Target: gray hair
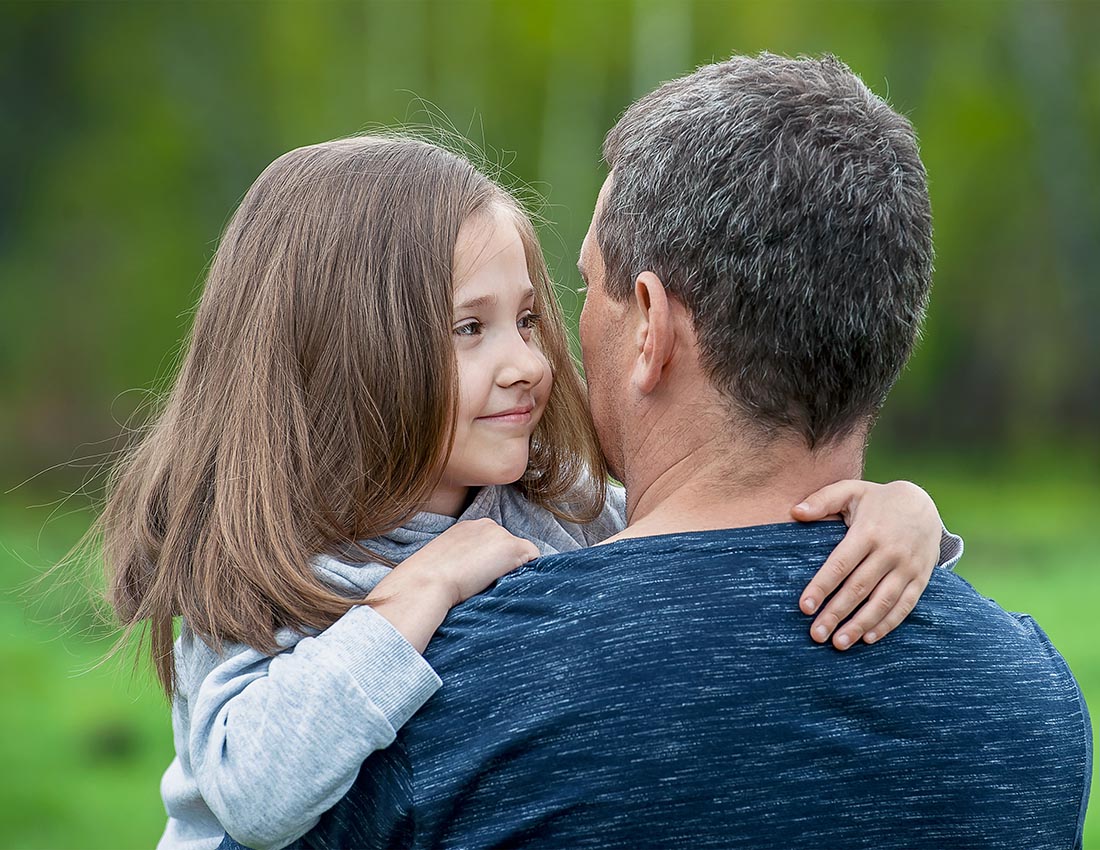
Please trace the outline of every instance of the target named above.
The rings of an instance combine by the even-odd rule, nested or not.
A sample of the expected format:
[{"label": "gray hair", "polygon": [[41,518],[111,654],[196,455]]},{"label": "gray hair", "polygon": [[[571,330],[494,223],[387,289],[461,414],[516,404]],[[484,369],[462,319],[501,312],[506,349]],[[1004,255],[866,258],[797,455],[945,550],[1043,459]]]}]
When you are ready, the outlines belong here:
[{"label": "gray hair", "polygon": [[932,226],[926,179],[913,127],[835,57],[790,59],[765,53],[757,57],[733,57],[666,84],[635,102],[606,136],[603,154],[613,176],[595,232],[607,271],[605,284],[611,298],[628,299],[638,273],[652,270],[690,311],[709,378],[743,416],[766,431],[776,427],[798,431],[811,448],[847,436],[873,418],[911,353],[927,303],[932,273]]}]

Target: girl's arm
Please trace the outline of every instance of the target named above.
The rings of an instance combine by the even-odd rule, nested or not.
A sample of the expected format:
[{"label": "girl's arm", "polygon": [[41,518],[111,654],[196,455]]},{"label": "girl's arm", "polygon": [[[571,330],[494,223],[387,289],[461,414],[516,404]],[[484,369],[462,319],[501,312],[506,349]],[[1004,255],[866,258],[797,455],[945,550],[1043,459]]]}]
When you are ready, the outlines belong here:
[{"label": "girl's arm", "polygon": [[369,565],[382,576],[364,605],[355,606],[322,633],[305,637],[280,632],[286,650],[272,658],[243,645],[224,648],[218,655],[192,635],[190,692],[185,695],[187,724],[185,749],[172,768],[188,768],[206,805],[232,838],[256,850],[284,847],[305,833],[348,791],[366,757],[393,742],[397,731],[441,684],[420,653],[452,605],[484,589],[501,575],[539,554],[533,544],[512,536],[491,521],[459,523],[392,570]]},{"label": "girl's arm", "polygon": [[[811,638],[820,643],[826,642],[840,623],[862,603],[857,613],[833,635],[833,646],[844,651],[859,640],[873,644],[898,626],[912,611],[928,583],[935,566],[954,567],[962,553],[962,539],[945,530],[933,500],[923,489],[909,482],[899,481],[884,485],[850,479],[822,488],[791,510],[795,519],[808,522],[839,513],[849,525],[850,530],[803,592],[799,607],[807,614],[819,613],[811,627]],[[823,609],[820,604],[834,593]]]}]

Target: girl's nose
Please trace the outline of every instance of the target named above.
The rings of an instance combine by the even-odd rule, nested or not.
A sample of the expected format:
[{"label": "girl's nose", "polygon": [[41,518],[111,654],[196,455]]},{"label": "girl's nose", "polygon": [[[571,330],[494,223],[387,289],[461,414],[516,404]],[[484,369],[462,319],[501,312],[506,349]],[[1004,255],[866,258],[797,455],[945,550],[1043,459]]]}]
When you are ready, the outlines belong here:
[{"label": "girl's nose", "polygon": [[501,353],[501,363],[498,372],[498,383],[503,386],[510,386],[520,383],[535,386],[544,379],[548,371],[548,366],[544,357],[534,344],[517,333],[511,342]]}]

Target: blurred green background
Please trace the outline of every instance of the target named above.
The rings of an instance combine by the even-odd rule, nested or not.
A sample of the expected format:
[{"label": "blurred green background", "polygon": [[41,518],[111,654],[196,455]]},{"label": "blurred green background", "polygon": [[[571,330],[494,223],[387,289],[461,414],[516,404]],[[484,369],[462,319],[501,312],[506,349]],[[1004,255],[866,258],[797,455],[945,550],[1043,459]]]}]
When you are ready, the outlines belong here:
[{"label": "blurred green background", "polygon": [[[877,479],[911,478],[932,492],[948,525],[968,541],[961,574],[1007,608],[1032,612],[1064,653],[1100,716],[1100,644],[1093,618],[1100,595],[1096,510],[1100,495],[1100,3],[1093,2],[542,2],[0,2],[0,624],[0,666],[7,684],[0,708],[0,846],[24,848],[151,846],[164,826],[157,784],[172,752],[168,712],[144,665],[135,673],[124,655],[99,664],[112,641],[76,568],[30,586],[86,529],[122,427],[170,380],[219,231],[248,185],[273,158],[291,148],[388,123],[451,125],[522,182],[545,196],[543,242],[570,313],[577,313],[575,258],[603,175],[598,156],[603,134],[632,99],[662,81],[735,52],[836,53],[917,125],[930,178],[936,225],[937,279],[923,345],[897,388],[875,434],[867,475]],[[1100,816],[1092,812],[1086,845],[1100,840]]]}]

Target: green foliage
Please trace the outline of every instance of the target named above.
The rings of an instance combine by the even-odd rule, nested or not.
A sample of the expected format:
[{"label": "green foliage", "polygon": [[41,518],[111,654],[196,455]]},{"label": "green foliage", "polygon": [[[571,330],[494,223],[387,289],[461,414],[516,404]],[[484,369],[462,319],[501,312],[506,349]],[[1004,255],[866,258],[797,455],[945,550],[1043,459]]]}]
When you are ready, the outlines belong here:
[{"label": "green foliage", "polygon": [[[0,109],[11,132],[0,135],[6,177],[0,209],[0,444],[22,448],[0,455],[0,481],[14,482],[61,462],[95,453],[139,409],[144,390],[169,384],[206,265],[235,202],[269,161],[289,148],[396,122],[450,124],[547,197],[544,245],[569,310],[579,308],[574,262],[603,173],[598,159],[602,135],[632,98],[670,77],[734,52],[836,53],[915,121],[929,170],[937,225],[938,278],[924,345],[897,390],[881,427],[884,434],[928,446],[993,445],[1015,449],[1035,443],[1093,439],[1100,423],[1100,240],[1100,52],[1100,4],[1089,2],[866,2],[670,3],[622,0],[509,3],[499,0],[291,3],[34,3],[0,2]],[[71,468],[62,468],[42,482],[64,489],[79,483]]]}]

